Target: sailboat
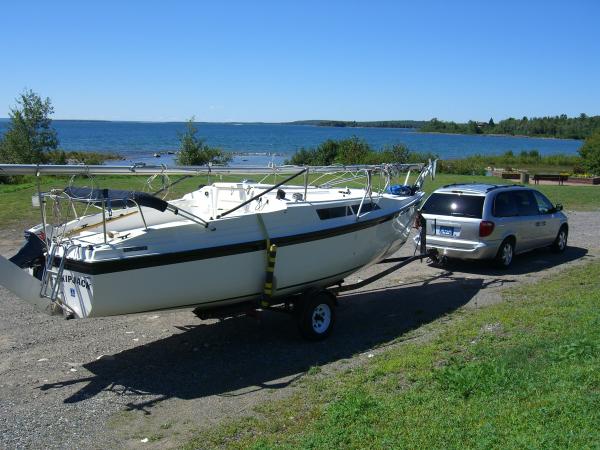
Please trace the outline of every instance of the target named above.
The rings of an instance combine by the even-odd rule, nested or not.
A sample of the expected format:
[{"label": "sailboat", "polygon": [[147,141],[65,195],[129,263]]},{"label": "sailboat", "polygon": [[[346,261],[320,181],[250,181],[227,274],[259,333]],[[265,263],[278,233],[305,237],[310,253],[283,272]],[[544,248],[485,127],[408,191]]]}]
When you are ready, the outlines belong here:
[{"label": "sailboat", "polygon": [[[20,297],[39,307],[58,309],[72,318],[89,318],[188,307],[204,310],[251,302],[267,305],[285,302],[299,294],[323,289],[340,283],[345,277],[394,253],[406,242],[424,194],[422,187],[426,176],[435,174],[435,161],[422,164],[394,164],[320,167],[274,166],[268,168],[234,167],[78,166],[0,165],[0,174],[61,175],[84,174],[88,177],[105,174],[165,176],[240,175],[275,174],[285,179],[275,184],[247,179],[234,182],[212,182],[171,201],[149,193],[70,185],[36,193],[42,222],[26,231],[26,245],[10,260],[0,257],[0,283]],[[51,217],[51,211],[68,211],[58,219]],[[404,184],[392,184],[398,175],[405,176]]]}]

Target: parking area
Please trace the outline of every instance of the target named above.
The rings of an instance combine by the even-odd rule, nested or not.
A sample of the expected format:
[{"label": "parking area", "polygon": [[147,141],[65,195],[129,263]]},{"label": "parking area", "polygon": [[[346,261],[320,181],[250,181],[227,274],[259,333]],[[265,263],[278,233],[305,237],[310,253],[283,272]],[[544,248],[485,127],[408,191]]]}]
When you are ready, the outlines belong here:
[{"label": "parking area", "polygon": [[[200,321],[188,310],[142,314],[99,319],[67,321],[35,311],[0,287],[0,441],[1,448],[41,447],[52,448],[161,448],[177,446],[195,430],[227,418],[251,413],[253,407],[265,401],[288,395],[299,387],[299,381],[307,370],[317,365],[325,371],[338,371],[367,360],[368,355],[397,344],[407,332],[461,308],[476,308],[500,301],[502,289],[522,283],[528,283],[561,271],[570,266],[597,258],[600,254],[600,212],[571,212],[569,216],[570,226],[569,247],[565,253],[558,255],[542,249],[517,257],[509,270],[502,271],[480,262],[453,262],[442,268],[416,262],[361,290],[340,295],[337,322],[332,336],[324,342],[311,343],[301,340],[289,316],[266,312],[259,320],[247,317],[220,321]],[[12,255],[20,244],[18,230],[0,230],[0,253]],[[355,282],[383,269],[386,265],[376,265],[350,277],[346,282]],[[403,256],[413,253],[412,239],[398,254]]]}]

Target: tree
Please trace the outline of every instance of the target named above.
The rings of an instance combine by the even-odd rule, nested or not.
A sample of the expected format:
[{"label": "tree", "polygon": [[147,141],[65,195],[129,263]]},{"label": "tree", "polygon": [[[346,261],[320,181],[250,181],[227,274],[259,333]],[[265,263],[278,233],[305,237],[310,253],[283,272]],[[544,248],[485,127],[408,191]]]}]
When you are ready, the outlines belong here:
[{"label": "tree", "polygon": [[390,160],[384,162],[396,163],[403,164],[408,163],[411,156],[411,152],[405,145],[401,144],[396,144],[392,146],[385,148],[382,153],[389,156]]},{"label": "tree", "polygon": [[372,151],[368,143],[363,139],[358,138],[356,135],[350,138],[338,141],[339,146],[334,163],[347,164],[351,165],[354,164],[363,164],[368,156]]},{"label": "tree", "polygon": [[478,134],[482,133],[482,131],[477,122],[470,120],[467,125],[468,129],[468,132],[474,134]]},{"label": "tree", "polygon": [[7,163],[36,164],[48,162],[49,158],[48,153],[55,150],[58,145],[57,133],[51,126],[51,120],[50,116],[54,111],[49,97],[44,100],[36,93],[31,90],[25,90],[16,100],[17,106],[11,109],[9,114],[10,120],[8,128],[0,142],[0,161]]},{"label": "tree", "polygon": [[580,149],[579,152],[583,160],[583,165],[590,174],[600,175],[600,129],[597,129],[593,134],[586,139],[583,145]]},{"label": "tree", "polygon": [[221,149],[209,147],[203,140],[197,137],[197,129],[194,124],[194,116],[186,124],[186,132],[180,136],[180,151],[177,157],[178,164],[185,165],[205,165],[209,163],[222,164],[226,164],[232,160],[232,156],[222,151]]}]

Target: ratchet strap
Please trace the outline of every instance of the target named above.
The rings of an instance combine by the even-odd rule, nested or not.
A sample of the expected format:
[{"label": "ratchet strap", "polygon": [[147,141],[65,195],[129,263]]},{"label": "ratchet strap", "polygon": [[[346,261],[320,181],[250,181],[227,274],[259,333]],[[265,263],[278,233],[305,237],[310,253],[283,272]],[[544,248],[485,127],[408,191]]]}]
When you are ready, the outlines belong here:
[{"label": "ratchet strap", "polygon": [[277,250],[277,246],[271,243],[265,224],[260,213],[257,216],[258,222],[265,237],[266,247],[266,253],[267,259],[266,264],[265,279],[262,297],[260,302],[261,306],[266,307],[270,306],[270,299],[275,291],[274,284],[274,274]]}]

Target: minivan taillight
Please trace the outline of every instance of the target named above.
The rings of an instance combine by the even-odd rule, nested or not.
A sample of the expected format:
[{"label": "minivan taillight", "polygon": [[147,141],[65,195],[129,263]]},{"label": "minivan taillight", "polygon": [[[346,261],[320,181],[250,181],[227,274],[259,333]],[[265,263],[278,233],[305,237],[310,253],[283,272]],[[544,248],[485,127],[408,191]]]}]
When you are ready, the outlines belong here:
[{"label": "minivan taillight", "polygon": [[482,237],[486,237],[492,234],[495,225],[493,222],[487,221],[481,221],[479,227],[479,236]]}]

